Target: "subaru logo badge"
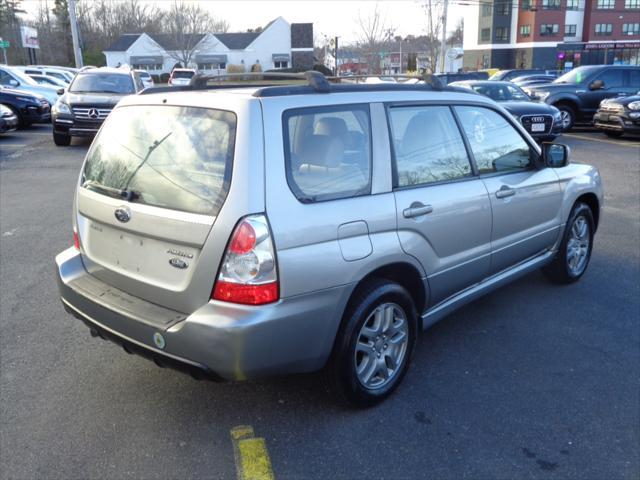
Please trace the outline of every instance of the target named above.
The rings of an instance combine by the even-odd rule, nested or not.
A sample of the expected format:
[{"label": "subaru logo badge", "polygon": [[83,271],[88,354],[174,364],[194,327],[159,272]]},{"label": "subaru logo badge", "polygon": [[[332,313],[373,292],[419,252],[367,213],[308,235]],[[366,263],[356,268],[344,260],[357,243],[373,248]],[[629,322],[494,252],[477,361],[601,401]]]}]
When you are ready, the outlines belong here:
[{"label": "subaru logo badge", "polygon": [[117,208],[114,213],[116,219],[120,222],[124,223],[128,222],[131,218],[131,213],[128,207],[124,206]]},{"label": "subaru logo badge", "polygon": [[188,263],[176,257],[169,259],[169,264],[175,268],[184,269],[188,267]]},{"label": "subaru logo badge", "polygon": [[156,346],[160,349],[164,349],[165,345],[166,345],[164,337],[158,332],[157,332],[153,334],[153,341]]},{"label": "subaru logo badge", "polygon": [[94,108],[91,108],[88,112],[88,116],[92,118],[98,118],[99,116],[98,110]]}]

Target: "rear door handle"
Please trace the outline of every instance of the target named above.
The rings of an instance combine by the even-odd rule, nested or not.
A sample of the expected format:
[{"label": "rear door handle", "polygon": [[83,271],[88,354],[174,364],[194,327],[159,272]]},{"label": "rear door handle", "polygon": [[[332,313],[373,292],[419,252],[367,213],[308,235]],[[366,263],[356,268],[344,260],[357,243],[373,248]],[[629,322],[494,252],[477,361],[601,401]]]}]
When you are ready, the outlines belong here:
[{"label": "rear door handle", "polygon": [[497,198],[504,198],[512,196],[516,194],[516,190],[509,187],[505,185],[503,185],[495,194]]},{"label": "rear door handle", "polygon": [[413,218],[431,213],[433,212],[433,207],[430,205],[424,205],[419,202],[414,202],[410,207],[403,210],[403,216],[406,218]]}]

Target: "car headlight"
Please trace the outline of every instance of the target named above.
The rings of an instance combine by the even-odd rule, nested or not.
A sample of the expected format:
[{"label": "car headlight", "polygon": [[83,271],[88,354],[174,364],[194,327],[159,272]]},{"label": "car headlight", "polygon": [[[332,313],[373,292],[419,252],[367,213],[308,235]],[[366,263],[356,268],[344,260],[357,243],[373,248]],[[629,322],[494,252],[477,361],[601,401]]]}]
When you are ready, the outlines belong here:
[{"label": "car headlight", "polygon": [[53,112],[57,114],[57,113],[70,114],[71,112],[69,106],[65,103],[60,100],[58,100],[54,105],[52,111],[53,109]]},{"label": "car headlight", "polygon": [[635,101],[630,103],[626,106],[631,110],[640,110],[640,101]]},{"label": "car headlight", "polygon": [[0,104],[0,116],[2,116],[6,114],[12,114],[12,110],[9,109],[9,108],[2,104]]}]

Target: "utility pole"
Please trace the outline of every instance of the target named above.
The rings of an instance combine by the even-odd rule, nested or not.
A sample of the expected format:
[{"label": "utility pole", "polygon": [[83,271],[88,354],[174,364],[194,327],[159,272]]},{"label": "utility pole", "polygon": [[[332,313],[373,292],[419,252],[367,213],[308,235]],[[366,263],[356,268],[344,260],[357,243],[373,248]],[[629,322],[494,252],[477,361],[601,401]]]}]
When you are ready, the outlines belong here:
[{"label": "utility pole", "polygon": [[335,59],[335,74],[336,76],[340,76],[339,74],[338,55],[338,41],[339,37],[337,36],[335,36],[334,40],[335,42],[335,46],[334,44],[335,50],[334,49]]},{"label": "utility pole", "polygon": [[442,22],[443,22],[442,27],[442,31],[441,50],[440,54],[441,60],[441,73],[445,73],[445,56],[446,46],[447,24],[447,18],[448,0],[443,0],[444,2]]},{"label": "utility pole", "polygon": [[79,43],[79,38],[75,4],[75,0],[68,0],[68,10],[71,29],[72,34],[73,46],[75,61],[76,68],[80,68],[83,67],[83,63],[82,56]]}]

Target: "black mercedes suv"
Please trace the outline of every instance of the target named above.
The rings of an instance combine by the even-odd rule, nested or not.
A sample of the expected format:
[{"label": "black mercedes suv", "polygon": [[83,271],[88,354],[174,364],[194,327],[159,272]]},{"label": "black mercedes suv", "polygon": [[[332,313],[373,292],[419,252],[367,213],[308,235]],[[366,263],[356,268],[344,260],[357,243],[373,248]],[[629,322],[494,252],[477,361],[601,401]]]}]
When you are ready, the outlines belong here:
[{"label": "black mercedes suv", "polygon": [[52,109],[53,137],[54,143],[59,146],[66,146],[70,144],[72,136],[91,136],[96,133],[108,115],[121,98],[128,95],[135,94],[145,88],[141,79],[135,71],[124,68],[104,68],[94,68],[79,72],[74,78],[67,91],[59,90],[60,97]]},{"label": "black mercedes suv", "polygon": [[563,75],[551,83],[533,86],[524,88],[525,92],[535,96],[540,100],[558,108],[562,114],[562,124],[564,131],[568,131],[577,123],[590,123],[600,104],[605,99],[633,95],[640,89],[640,66],[625,66],[599,65],[578,67]]}]

